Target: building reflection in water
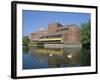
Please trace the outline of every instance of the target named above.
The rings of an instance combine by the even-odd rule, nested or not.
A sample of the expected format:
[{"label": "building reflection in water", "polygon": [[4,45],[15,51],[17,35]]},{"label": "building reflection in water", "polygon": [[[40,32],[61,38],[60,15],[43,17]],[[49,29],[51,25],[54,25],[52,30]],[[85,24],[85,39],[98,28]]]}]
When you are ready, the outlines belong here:
[{"label": "building reflection in water", "polygon": [[37,58],[37,59],[41,64],[41,65],[45,63],[47,60],[48,66],[49,68],[53,67],[51,68],[58,67],[70,67],[81,66],[82,64],[81,58],[82,58],[81,48],[69,48],[65,49],[67,48],[61,49],[57,49],[43,48],[37,48],[31,47],[29,50],[29,54],[31,58],[33,57]]}]

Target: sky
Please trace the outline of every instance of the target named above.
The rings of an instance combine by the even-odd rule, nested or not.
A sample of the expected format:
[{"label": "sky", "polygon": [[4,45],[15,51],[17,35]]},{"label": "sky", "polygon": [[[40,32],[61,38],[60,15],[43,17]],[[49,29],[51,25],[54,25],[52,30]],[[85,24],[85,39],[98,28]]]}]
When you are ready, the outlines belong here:
[{"label": "sky", "polygon": [[57,12],[45,11],[41,11],[27,10],[23,10],[22,15],[22,22],[23,26],[22,24],[23,30],[23,36],[26,36],[33,32],[36,32],[37,30],[44,29],[44,28],[47,29],[48,25],[48,24],[55,23],[59,23],[65,26],[66,25],[75,24],[79,26],[83,23],[88,22],[86,21],[90,20],[91,16],[89,13],[79,13],[65,12]]}]

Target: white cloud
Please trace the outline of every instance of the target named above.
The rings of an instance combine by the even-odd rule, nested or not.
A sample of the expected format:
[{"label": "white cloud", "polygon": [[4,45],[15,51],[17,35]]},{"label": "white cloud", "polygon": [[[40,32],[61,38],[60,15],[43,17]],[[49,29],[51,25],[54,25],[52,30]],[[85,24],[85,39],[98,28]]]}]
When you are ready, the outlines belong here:
[{"label": "white cloud", "polygon": [[42,27],[37,31],[46,30],[44,29],[46,28]]}]

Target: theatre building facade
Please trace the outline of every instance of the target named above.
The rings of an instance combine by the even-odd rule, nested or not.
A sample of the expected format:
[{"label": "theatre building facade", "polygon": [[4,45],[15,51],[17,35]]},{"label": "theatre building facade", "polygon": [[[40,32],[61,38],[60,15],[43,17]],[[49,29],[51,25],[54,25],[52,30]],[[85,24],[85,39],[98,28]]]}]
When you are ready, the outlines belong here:
[{"label": "theatre building facade", "polygon": [[58,23],[51,23],[53,24],[48,24],[48,28],[46,29],[41,30],[31,33],[30,33],[29,37],[31,45],[32,43],[33,45],[31,46],[34,46],[34,44],[37,44],[38,47],[38,44],[43,44],[44,47],[51,48],[59,48],[68,47],[66,48],[73,47],[82,47],[82,45],[80,41],[80,30],[78,26],[74,24],[64,26]]}]

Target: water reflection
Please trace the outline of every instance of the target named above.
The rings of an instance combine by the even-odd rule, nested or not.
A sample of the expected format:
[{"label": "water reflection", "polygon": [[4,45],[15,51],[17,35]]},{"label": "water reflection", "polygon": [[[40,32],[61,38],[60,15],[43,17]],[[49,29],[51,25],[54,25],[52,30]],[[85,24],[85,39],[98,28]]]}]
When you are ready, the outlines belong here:
[{"label": "water reflection", "polygon": [[[38,47],[32,47],[27,51],[23,51],[24,55],[23,53],[23,69],[27,69],[42,68],[49,68],[64,67],[70,67],[85,66],[90,66],[90,50],[83,49],[79,48],[68,48],[58,49],[42,48],[43,47],[39,48],[40,47],[36,48]],[[26,53],[28,54],[25,54]]]}]

